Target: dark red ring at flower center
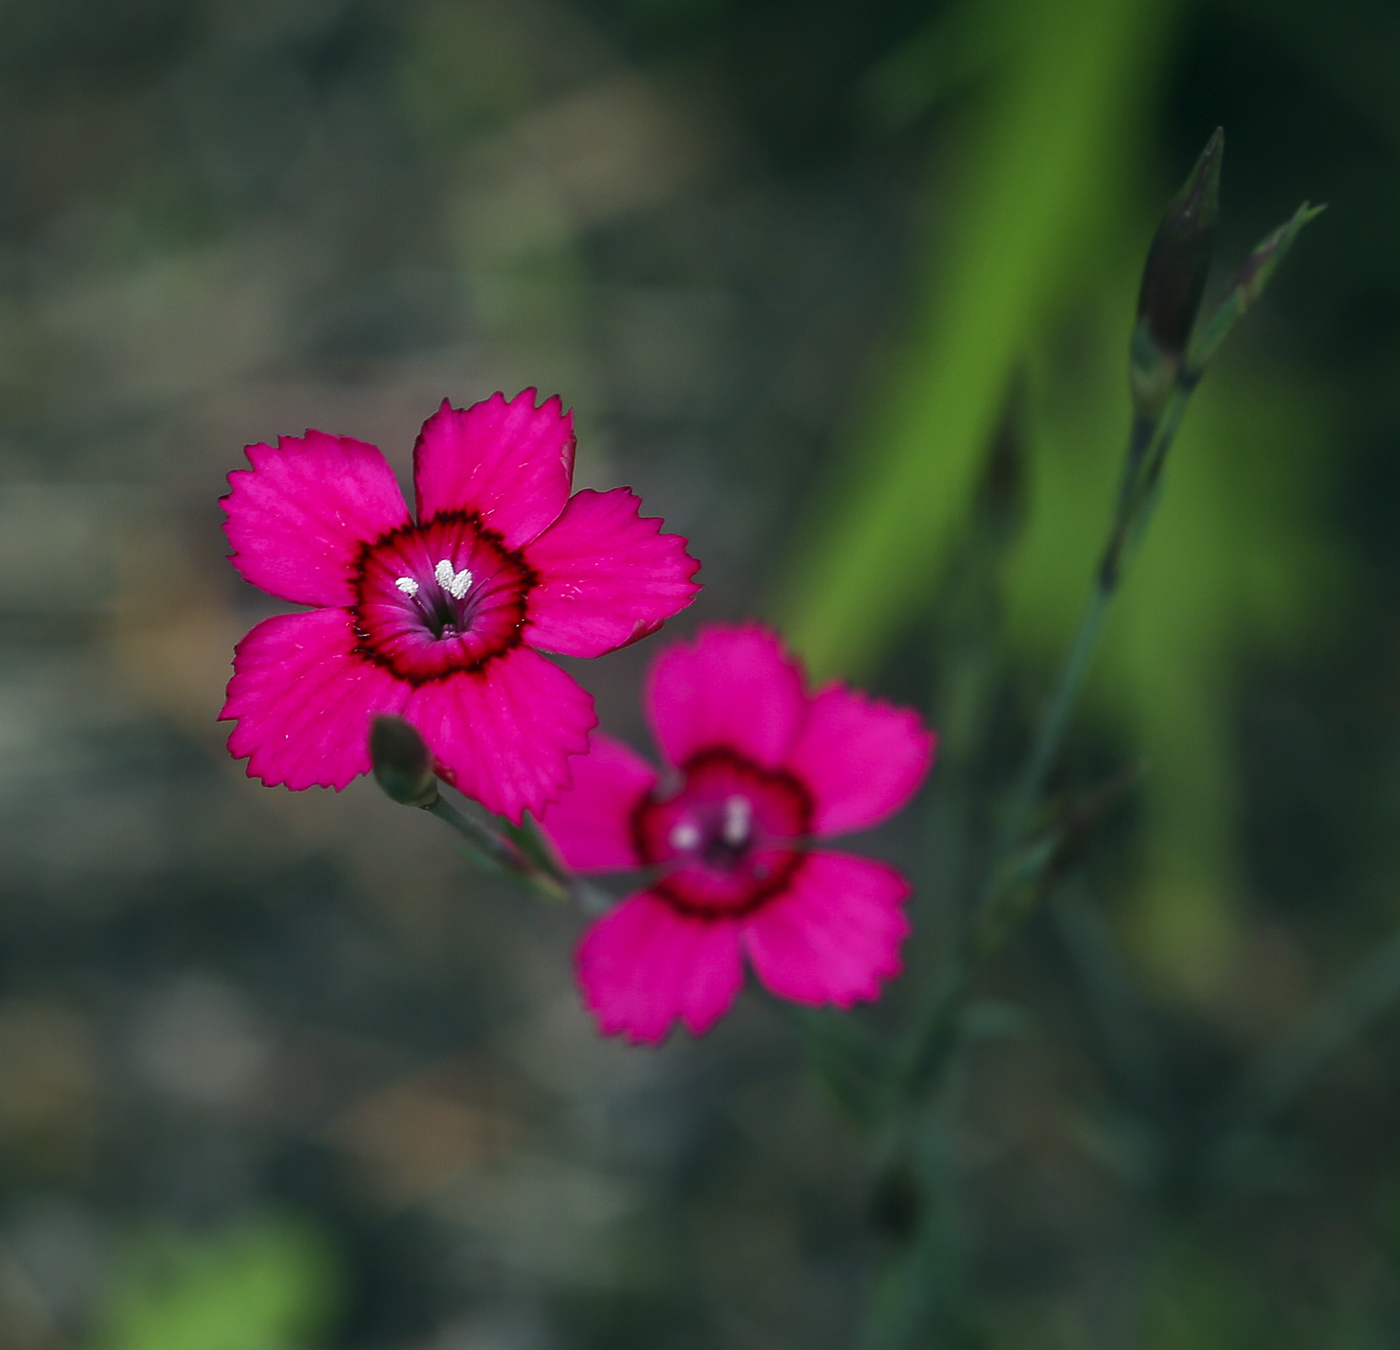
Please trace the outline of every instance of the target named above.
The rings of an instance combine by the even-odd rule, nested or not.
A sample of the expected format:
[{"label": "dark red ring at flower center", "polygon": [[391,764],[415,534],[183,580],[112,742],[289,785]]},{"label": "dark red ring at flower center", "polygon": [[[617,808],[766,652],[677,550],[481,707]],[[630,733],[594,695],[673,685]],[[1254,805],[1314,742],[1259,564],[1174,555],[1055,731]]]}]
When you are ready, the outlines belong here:
[{"label": "dark red ring at flower center", "polygon": [[499,533],[482,525],[476,513],[442,512],[426,523],[403,526],[363,546],[356,564],[356,601],[351,610],[357,641],[355,653],[388,669],[397,677],[415,685],[477,671],[521,643],[529,593],[539,579],[518,551],[507,550]]},{"label": "dark red ring at flower center", "polygon": [[813,802],[805,787],[788,773],[767,770],[727,747],[711,747],[693,754],[681,767],[682,785],[670,794],[650,793],[632,810],[631,829],[637,853],[645,865],[665,869],[650,889],[683,913],[706,918],[736,918],[752,912],[791,884],[805,857],[802,845],[812,826]]}]

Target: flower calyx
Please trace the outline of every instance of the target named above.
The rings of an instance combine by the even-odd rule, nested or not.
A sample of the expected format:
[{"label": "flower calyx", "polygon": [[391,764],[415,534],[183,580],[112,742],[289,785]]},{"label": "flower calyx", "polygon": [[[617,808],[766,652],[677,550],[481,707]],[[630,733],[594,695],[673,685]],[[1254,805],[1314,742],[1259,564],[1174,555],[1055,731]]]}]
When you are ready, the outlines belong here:
[{"label": "flower calyx", "polygon": [[428,809],[437,802],[439,793],[430,750],[419,732],[407,720],[391,715],[380,715],[373,718],[369,739],[369,746],[373,775],[381,790],[392,800],[403,805]]}]

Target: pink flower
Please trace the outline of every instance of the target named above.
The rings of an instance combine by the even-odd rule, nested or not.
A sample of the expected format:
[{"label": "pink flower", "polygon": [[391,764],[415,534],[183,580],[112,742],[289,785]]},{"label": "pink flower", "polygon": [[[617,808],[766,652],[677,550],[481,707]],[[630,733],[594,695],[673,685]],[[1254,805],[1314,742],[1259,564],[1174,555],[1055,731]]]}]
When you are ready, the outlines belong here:
[{"label": "pink flower", "polygon": [[662,521],[639,517],[640,500],[626,488],[570,494],[575,443],[571,416],[554,396],[537,409],[533,388],[507,402],[501,393],[464,411],[444,404],[424,425],[413,450],[417,520],[410,515],[388,462],[372,444],[317,432],[247,448],[252,468],[229,474],[232,491],[223,499],[234,564],[246,579],[278,597],[318,608],[264,620],[239,643],[222,718],[239,720],[228,745],[265,784],[343,787],[370,767],[366,740],[372,715],[392,712],[415,724],[433,750],[438,773],[465,793],[519,823],[525,810],[538,811],[570,781],[569,757],[583,752],[596,719],[591,698],[572,678],[534,649],[585,657],[599,656],[655,631],[699,590],[683,537],[658,533]]},{"label": "pink flower", "polygon": [[573,786],[547,810],[541,821],[566,864],[578,872],[655,868],[656,879],[595,922],[581,943],[576,960],[584,997],[604,1033],[623,1033],[634,1042],[659,1043],[677,1018],[698,1035],[728,1009],[742,984],[742,955],[771,992],[802,1004],[843,1007],[877,996],[881,982],[899,971],[899,945],[910,929],[902,907],[910,887],[889,865],[845,852],[807,849],[806,842],[872,826],[909,800],[931,767],[935,739],[912,710],[898,708],[833,683],[808,696],[800,666],[771,631],[752,625],[705,627],[693,644],[675,643],[652,665],[646,695],[649,723],[671,769],[665,781],[626,745],[595,732],[589,754],[575,762]]}]

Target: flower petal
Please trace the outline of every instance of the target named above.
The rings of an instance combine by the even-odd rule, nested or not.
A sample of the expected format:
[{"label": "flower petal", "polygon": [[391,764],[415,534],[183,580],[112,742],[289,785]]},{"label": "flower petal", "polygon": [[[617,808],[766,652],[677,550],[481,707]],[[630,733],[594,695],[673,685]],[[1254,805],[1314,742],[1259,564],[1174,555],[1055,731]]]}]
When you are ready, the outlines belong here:
[{"label": "flower petal", "polygon": [[732,922],[706,920],[685,915],[647,891],[625,900],[590,927],[577,950],[576,965],[584,999],[604,1034],[622,1034],[634,1043],[660,1043],[678,1018],[694,1036],[705,1032],[731,1005],[743,982],[737,930]]},{"label": "flower petal", "polygon": [[646,691],[648,717],[658,744],[672,764],[681,765],[698,750],[720,746],[739,752],[765,768],[781,767],[798,733],[805,706],[801,667],[786,654],[776,633],[756,624],[702,627],[694,643],[676,643],[661,653],[650,669]]},{"label": "flower petal", "polygon": [[905,877],[886,864],[849,854],[823,851],[809,854],[789,889],[755,912],[744,924],[743,945],[761,982],[775,994],[806,1005],[834,1004],[843,1008],[878,996],[881,982],[900,971],[899,945],[911,929],[901,904],[911,891]]},{"label": "flower petal", "polygon": [[571,412],[565,413],[557,395],[535,408],[536,389],[527,389],[508,402],[501,393],[464,410],[451,407],[447,400],[424,424],[413,452],[418,519],[425,524],[442,511],[476,512],[482,524],[500,534],[509,550],[532,542],[558,518],[568,499],[572,480],[575,441]]},{"label": "flower petal", "polygon": [[640,499],[626,487],[603,493],[584,489],[570,499],[559,519],[523,552],[541,580],[528,596],[529,618],[523,637],[533,646],[577,657],[598,657],[656,631],[664,621],[689,604],[701,587],[690,579],[700,565],[687,552],[684,537],[660,533],[661,519],[639,517]]},{"label": "flower petal", "polygon": [[657,772],[625,744],[596,730],[590,738],[588,752],[571,760],[572,786],[544,810],[540,823],[568,867],[579,872],[623,870],[641,866],[632,829],[632,813],[657,782]]},{"label": "flower petal", "polygon": [[235,551],[230,560],[246,579],[267,592],[300,604],[343,605],[354,603],[353,570],[363,544],[409,522],[409,514],[391,468],[375,446],[353,439],[308,430],[303,438],[281,437],[276,448],[262,443],[246,447],[251,470],[236,470],[227,475],[232,491],[221,500],[227,516],[224,528]]},{"label": "flower petal", "polygon": [[814,798],[813,833],[822,837],[869,827],[893,813],[912,796],[931,767],[936,740],[915,711],[870,698],[837,683],[825,687],[811,700],[800,737],[787,760],[786,768],[806,786]]},{"label": "flower petal", "polygon": [[492,811],[520,823],[527,809],[538,815],[570,783],[570,757],[584,753],[596,718],[591,697],[568,674],[529,648],[517,647],[477,671],[459,673],[420,686],[411,696],[402,715],[417,727],[434,751],[439,773],[454,786]]},{"label": "flower petal", "polygon": [[353,654],[356,639],[347,610],[328,608],[306,613],[277,616],[258,623],[237,646],[227,700],[219,718],[239,721],[228,742],[234,758],[248,757],[248,776],[300,790],[315,785],[343,789],[354,777],[369,770],[368,735],[372,715],[400,712],[410,690],[384,669]]}]

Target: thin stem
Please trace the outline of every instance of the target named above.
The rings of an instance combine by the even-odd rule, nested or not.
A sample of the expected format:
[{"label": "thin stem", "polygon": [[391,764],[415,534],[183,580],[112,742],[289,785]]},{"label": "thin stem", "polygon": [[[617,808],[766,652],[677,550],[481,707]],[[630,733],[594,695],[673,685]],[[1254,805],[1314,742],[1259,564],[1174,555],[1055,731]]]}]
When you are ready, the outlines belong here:
[{"label": "thin stem", "polygon": [[421,808],[453,828],[487,864],[525,882],[545,898],[555,902],[575,902],[589,915],[601,914],[612,905],[611,897],[583,880],[558,868],[549,868],[538,863],[515,844],[487,824],[467,816],[439,794]]},{"label": "thin stem", "polygon": [[973,971],[963,944],[960,944],[956,954],[950,961],[941,980],[936,985],[914,1029],[904,1067],[902,1087],[911,1099],[917,1101],[938,1085],[957,1045],[959,1023]]},{"label": "thin stem", "polygon": [[896,1235],[898,1246],[876,1286],[858,1342],[860,1350],[899,1350],[908,1345],[951,1345],[967,1343],[965,1246],[960,1221],[953,1131],[959,1108],[958,1078],[954,1076],[936,1098],[922,1104],[911,1113],[908,1130],[894,1143],[882,1183],[890,1192],[887,1203],[898,1226],[908,1223],[911,1230]]},{"label": "thin stem", "polygon": [[1117,585],[1099,579],[1081,616],[1078,630],[1067,655],[1034,744],[1011,795],[994,852],[989,892],[1000,886],[1000,872],[1022,844],[1048,778],[1059,754],[1094,653]]},{"label": "thin stem", "polygon": [[486,825],[466,815],[439,794],[422,808],[449,826],[490,864],[511,874],[531,879],[540,871],[518,847]]},{"label": "thin stem", "polygon": [[1196,370],[1183,370],[1155,423],[1136,419],[1131,430],[1116,510],[1091,591],[1026,763],[1015,783],[999,830],[978,912],[982,929],[995,928],[992,915],[1005,884],[1007,868],[1024,844],[1036,810],[1057,761],[1100,640],[1110,606],[1118,590],[1127,556],[1150,520],[1159,493],[1162,467],[1200,376]]},{"label": "thin stem", "polygon": [[1115,511],[1092,588],[1027,759],[1012,788],[968,933],[952,955],[944,978],[935,985],[915,1022],[903,1067],[902,1090],[915,1101],[936,1089],[956,1046],[958,1024],[967,990],[978,966],[995,951],[1015,923],[1005,922],[1000,907],[1049,779],[1060,754],[1094,656],[1129,553],[1151,517],[1160,488],[1162,466],[1199,378],[1199,370],[1183,370],[1155,422],[1136,419],[1131,429]]},{"label": "thin stem", "polygon": [[1332,994],[1326,997],[1258,1057],[1233,1094],[1226,1111],[1229,1135],[1239,1141],[1258,1134],[1285,1111],[1332,1058],[1345,1049],[1400,997],[1400,930],[1364,959]]},{"label": "thin stem", "polygon": [[[928,986],[886,1101],[894,1121],[886,1139],[884,1180],[893,1181],[929,1130],[924,1118],[955,1065],[963,1013],[974,975],[1043,893],[1056,850],[1052,835],[1029,848],[1027,838],[1060,754],[1127,560],[1154,514],[1165,460],[1205,366],[1234,325],[1257,298],[1277,261],[1312,214],[1305,205],[1288,224],[1263,243],[1237,278],[1230,297],[1183,362],[1177,350],[1158,384],[1155,363],[1147,362],[1148,386],[1140,387],[1138,353],[1132,353],[1136,415],[1131,428],[1113,517],[1089,597],[1025,762],[1010,791],[982,887],[964,930],[954,935],[942,973]],[[1400,937],[1399,933],[1326,1008],[1263,1061],[1243,1086],[1239,1119],[1268,1119],[1292,1098],[1319,1066],[1400,993]],[[918,1199],[929,1200],[936,1178],[926,1173],[914,1198],[916,1219],[877,1294],[865,1343],[882,1349],[947,1341],[952,1322],[935,1329],[936,1309],[926,1296],[949,1266],[952,1238],[940,1248],[937,1225],[918,1213]],[[939,1139],[923,1140],[936,1150]]]}]

